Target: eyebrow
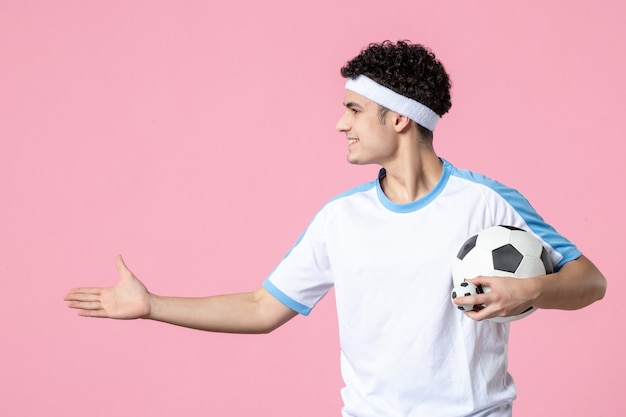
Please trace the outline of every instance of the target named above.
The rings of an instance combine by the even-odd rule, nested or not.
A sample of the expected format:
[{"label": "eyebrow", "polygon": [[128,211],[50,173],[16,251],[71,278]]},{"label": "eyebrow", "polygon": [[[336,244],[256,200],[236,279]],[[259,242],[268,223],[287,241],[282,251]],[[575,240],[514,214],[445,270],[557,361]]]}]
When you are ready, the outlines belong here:
[{"label": "eyebrow", "polygon": [[363,106],[355,102],[347,102],[349,103],[344,103],[344,106],[347,108],[351,109],[357,107],[363,109],[361,108],[365,108]]}]

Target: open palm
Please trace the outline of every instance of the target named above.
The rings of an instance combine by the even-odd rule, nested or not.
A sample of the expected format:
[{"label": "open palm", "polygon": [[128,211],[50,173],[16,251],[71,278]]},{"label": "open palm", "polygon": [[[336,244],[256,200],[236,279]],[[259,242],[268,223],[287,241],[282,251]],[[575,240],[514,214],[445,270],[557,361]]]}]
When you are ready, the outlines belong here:
[{"label": "open palm", "polygon": [[76,288],[69,291],[65,297],[69,307],[79,310],[78,314],[83,316],[104,318],[123,319],[132,319],[146,317],[150,314],[150,295],[147,289],[126,266],[121,256],[117,256],[115,264],[120,276],[119,282],[115,286],[105,288],[93,287]]}]

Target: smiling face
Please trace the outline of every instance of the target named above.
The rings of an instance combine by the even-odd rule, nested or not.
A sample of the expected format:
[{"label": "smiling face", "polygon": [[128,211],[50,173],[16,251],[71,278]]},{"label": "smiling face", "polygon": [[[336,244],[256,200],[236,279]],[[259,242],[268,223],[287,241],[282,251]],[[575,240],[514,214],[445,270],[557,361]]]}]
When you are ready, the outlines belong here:
[{"label": "smiling face", "polygon": [[385,167],[391,160],[397,157],[398,149],[398,142],[392,119],[394,112],[386,112],[381,119],[380,106],[376,103],[347,89],[344,101],[345,111],[337,123],[336,130],[345,133],[348,140],[348,162],[355,164],[378,164]]}]

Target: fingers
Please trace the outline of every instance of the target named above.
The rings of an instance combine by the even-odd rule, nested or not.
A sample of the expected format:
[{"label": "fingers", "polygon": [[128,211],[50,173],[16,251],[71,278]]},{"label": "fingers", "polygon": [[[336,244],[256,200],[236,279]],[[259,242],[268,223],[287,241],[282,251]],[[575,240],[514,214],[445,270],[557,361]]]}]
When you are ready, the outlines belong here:
[{"label": "fingers", "polygon": [[453,303],[458,306],[464,305],[467,306],[474,306],[474,312],[482,310],[485,308],[488,301],[484,296],[484,294],[480,294],[478,295],[472,295],[457,297],[453,300]]},{"label": "fingers", "polygon": [[477,286],[490,287],[491,287],[492,284],[494,279],[493,277],[483,276],[478,276],[476,277],[471,279],[467,279],[464,281],[470,282]]},{"label": "fingers", "polygon": [[69,308],[91,310],[102,309],[100,301],[101,295],[101,288],[76,288],[71,290],[64,296],[64,300],[66,301]]},{"label": "fingers", "polygon": [[68,303],[68,307],[71,308],[82,310],[91,311],[101,310],[102,308],[100,301],[71,301],[69,302]]},{"label": "fingers", "polygon": [[478,287],[480,293],[473,295],[469,295],[455,298],[453,301],[455,305],[473,305],[474,309],[470,311],[464,311],[466,315],[474,320],[479,321],[492,317],[498,314],[497,305],[498,307],[498,295],[493,293],[488,285],[490,280],[486,279],[481,279],[482,277],[471,279],[467,279],[466,281],[470,282]]},{"label": "fingers", "polygon": [[63,299],[66,301],[76,301],[83,302],[94,301],[99,300],[101,292],[99,288],[88,288],[84,289],[70,290]]},{"label": "fingers", "polygon": [[64,299],[66,300],[70,300],[74,297],[79,297],[85,295],[100,295],[102,290],[102,288],[96,287],[84,287],[82,288],[76,288],[69,290]]},{"label": "fingers", "polygon": [[80,316],[95,317],[107,317],[106,310],[102,307],[102,303],[98,300],[89,301],[85,300],[81,301],[75,299],[67,301],[67,306],[70,308],[79,310],[78,313]]},{"label": "fingers", "polygon": [[107,318],[109,317],[105,310],[101,309],[96,309],[92,310],[79,310],[78,315],[86,317],[99,318]]},{"label": "fingers", "polygon": [[135,318],[145,315],[149,307],[146,307],[148,295],[146,288],[132,273],[126,266],[122,257],[118,255],[115,259],[115,265],[120,277],[118,283],[110,287],[84,287],[71,289],[64,297],[68,307],[79,310],[78,314],[82,316],[93,317],[120,318]]},{"label": "fingers", "polygon": [[[495,288],[491,288],[488,284],[493,283],[495,286],[496,280],[478,279],[467,280],[475,284],[482,285],[484,292],[483,294],[471,295],[463,297],[458,297],[454,299],[454,303],[458,305],[467,305],[482,306],[471,311],[464,312],[468,317],[478,321],[494,318],[515,316],[528,309],[530,305],[528,300],[521,298],[515,296],[515,293],[511,286],[507,285],[504,278],[499,278],[500,282]],[[521,280],[511,279],[511,282],[517,283]]]},{"label": "fingers", "polygon": [[78,314],[82,316],[95,317],[105,317],[106,312],[103,308],[100,300],[101,292],[101,288],[78,288],[70,290],[65,296],[63,300],[67,301],[67,306],[70,308],[79,310]]},{"label": "fingers", "polygon": [[460,297],[458,297],[453,300],[454,304],[459,305],[473,305],[475,309],[468,311],[464,311],[465,315],[474,320],[479,321],[492,317],[493,311],[493,305],[490,305],[488,300],[485,298],[485,294],[481,294],[479,295],[475,295]]},{"label": "fingers", "polygon": [[465,312],[466,315],[472,319],[476,321],[481,321],[489,317],[481,310],[482,311],[471,311]]},{"label": "fingers", "polygon": [[102,308],[99,292],[94,291],[90,293],[86,292],[74,292],[70,291],[64,298],[69,308],[81,309],[88,310],[97,310]]},{"label": "fingers", "polygon": [[88,317],[105,318],[110,316],[103,306],[99,295],[83,293],[71,293],[66,296],[67,306],[70,308],[79,310],[77,315]]},{"label": "fingers", "polygon": [[[68,291],[64,298],[67,303],[67,307],[79,310],[78,313],[81,316],[94,317],[110,317],[109,311],[111,304],[112,291],[115,287],[108,288],[94,287],[82,287],[80,288],[74,288]],[[126,266],[122,257],[118,255],[115,260],[115,265],[120,275],[120,281],[127,280],[133,276]]]}]

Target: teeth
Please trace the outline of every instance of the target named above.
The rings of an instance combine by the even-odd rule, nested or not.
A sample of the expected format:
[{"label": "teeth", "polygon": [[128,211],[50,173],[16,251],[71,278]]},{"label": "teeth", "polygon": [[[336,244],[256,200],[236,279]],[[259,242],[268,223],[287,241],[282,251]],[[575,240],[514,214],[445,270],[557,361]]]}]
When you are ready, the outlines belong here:
[{"label": "teeth", "polygon": [[353,144],[354,143],[358,142],[358,139],[349,139],[349,145]]}]

